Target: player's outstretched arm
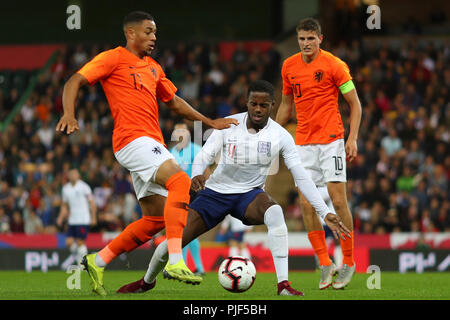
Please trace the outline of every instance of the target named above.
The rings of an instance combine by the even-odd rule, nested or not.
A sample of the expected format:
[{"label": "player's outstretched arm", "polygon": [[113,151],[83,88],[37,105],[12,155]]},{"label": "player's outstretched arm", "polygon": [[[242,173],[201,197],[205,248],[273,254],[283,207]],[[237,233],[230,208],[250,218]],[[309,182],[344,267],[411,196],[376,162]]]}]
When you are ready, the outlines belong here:
[{"label": "player's outstretched arm", "polygon": [[64,113],[56,127],[56,131],[67,132],[65,133],[70,134],[75,131],[79,130],[78,122],[75,117],[75,108],[76,98],[78,94],[79,88],[87,84],[88,84],[88,80],[83,76],[77,73],[75,73],[66,83],[63,90],[63,95],[62,100]]},{"label": "player's outstretched arm", "polygon": [[224,129],[229,128],[232,124],[237,125],[239,124],[236,119],[228,118],[221,118],[213,120],[203,115],[197,111],[192,107],[183,99],[175,95],[173,99],[165,103],[172,110],[183,117],[189,120],[197,121],[201,121],[212,128],[217,129]]},{"label": "player's outstretched arm", "polygon": [[288,95],[282,94],[282,99],[276,115],[276,122],[283,126],[288,122],[291,117],[292,113],[293,95]]},{"label": "player's outstretched arm", "polygon": [[361,119],[362,111],[361,105],[357,94],[356,89],[354,89],[342,95],[350,106],[350,129],[349,133],[345,147],[346,153],[350,162],[356,158],[358,152],[357,145],[357,141],[360,124]]}]

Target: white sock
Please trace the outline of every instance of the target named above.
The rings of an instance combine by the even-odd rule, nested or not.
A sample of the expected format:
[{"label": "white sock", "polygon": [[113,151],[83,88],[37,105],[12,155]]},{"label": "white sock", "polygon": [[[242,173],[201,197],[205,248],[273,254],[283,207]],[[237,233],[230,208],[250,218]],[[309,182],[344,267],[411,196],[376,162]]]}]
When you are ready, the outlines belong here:
[{"label": "white sock", "polygon": [[70,252],[73,257],[76,258],[77,250],[78,247],[76,242],[73,242],[69,249],[70,249]]},{"label": "white sock", "polygon": [[282,209],[279,205],[274,205],[267,209],[264,215],[264,222],[268,229],[268,245],[273,257],[278,283],[283,281],[288,280],[288,234]]},{"label": "white sock", "polygon": [[335,264],[338,269],[342,267],[343,256],[342,252],[341,247],[340,245],[336,245],[334,249],[333,255]]},{"label": "white sock", "polygon": [[85,244],[84,244],[80,246],[79,246],[77,250],[77,258],[76,262],[79,264],[81,261],[84,255],[86,255],[88,252],[87,248]]},{"label": "white sock", "polygon": [[239,248],[237,247],[233,247],[235,246],[229,248],[229,256],[237,256],[241,255],[239,253]]},{"label": "white sock", "polygon": [[106,266],[107,264],[100,256],[98,253],[95,255],[95,259],[94,261],[97,266],[102,268]]},{"label": "white sock", "polygon": [[172,265],[176,264],[180,260],[183,258],[182,253],[172,253],[174,254],[169,254],[169,263]]},{"label": "white sock", "polygon": [[251,260],[251,255],[247,247],[241,249],[241,253],[240,255],[246,258]]},{"label": "white sock", "polygon": [[168,259],[168,247],[167,240],[166,240],[159,244],[154,253],[149,264],[149,266],[146,273],[144,277],[144,281],[149,284],[153,282],[156,278],[157,276],[162,270],[166,264]]}]

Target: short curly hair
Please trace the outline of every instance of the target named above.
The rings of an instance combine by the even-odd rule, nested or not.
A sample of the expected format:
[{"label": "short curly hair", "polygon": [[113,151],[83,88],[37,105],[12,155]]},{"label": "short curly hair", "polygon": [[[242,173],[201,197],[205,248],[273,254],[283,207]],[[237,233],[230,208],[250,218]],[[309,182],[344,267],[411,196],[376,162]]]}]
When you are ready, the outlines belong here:
[{"label": "short curly hair", "polygon": [[274,89],[273,85],[269,82],[264,80],[257,80],[249,84],[248,89],[248,94],[249,96],[251,92],[263,92],[268,93],[271,99],[273,100],[275,95],[274,93]]},{"label": "short curly hair", "polygon": [[298,32],[302,30],[306,31],[310,31],[317,32],[315,33],[319,36],[322,35],[321,27],[319,21],[313,18],[307,18],[300,21],[296,28],[297,33]]}]

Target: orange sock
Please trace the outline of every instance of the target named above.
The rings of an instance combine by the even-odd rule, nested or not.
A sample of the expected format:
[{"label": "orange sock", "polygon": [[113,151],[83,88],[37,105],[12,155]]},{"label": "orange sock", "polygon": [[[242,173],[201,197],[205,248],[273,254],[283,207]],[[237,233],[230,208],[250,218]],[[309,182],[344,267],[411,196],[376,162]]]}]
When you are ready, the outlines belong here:
[{"label": "orange sock", "polygon": [[181,241],[183,233],[183,230],[186,224],[188,212],[188,206],[190,199],[189,191],[190,189],[191,181],[189,177],[183,170],[170,177],[166,183],[166,189],[169,191],[164,210],[164,216],[166,227],[166,235],[168,242],[168,250],[169,254],[181,254],[182,250]]},{"label": "orange sock", "polygon": [[165,226],[164,221],[164,217],[160,216],[143,216],[142,218],[130,224],[114,239],[104,248],[98,252],[99,255],[106,264],[108,264],[118,256],[125,252],[129,252],[133,250],[151,239],[153,235],[162,230]]},{"label": "orange sock", "polygon": [[348,267],[352,267],[354,263],[354,258],[353,254],[354,250],[354,243],[353,230],[350,234],[351,238],[346,238],[346,240],[340,240],[342,252],[343,254],[343,264],[350,266]]},{"label": "orange sock", "polygon": [[324,266],[328,266],[332,264],[332,262],[328,254],[328,251],[325,239],[325,231],[321,230],[316,230],[318,231],[314,231],[308,232],[308,237],[316,255],[318,257],[320,265]]}]

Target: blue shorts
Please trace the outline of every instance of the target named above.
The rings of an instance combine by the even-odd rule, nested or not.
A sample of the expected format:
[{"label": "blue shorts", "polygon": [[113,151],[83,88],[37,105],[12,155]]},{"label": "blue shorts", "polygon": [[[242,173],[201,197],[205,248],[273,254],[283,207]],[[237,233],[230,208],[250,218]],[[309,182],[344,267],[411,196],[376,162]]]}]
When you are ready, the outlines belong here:
[{"label": "blue shorts", "polygon": [[244,224],[249,225],[244,216],[248,206],[255,198],[260,193],[265,191],[260,188],[256,188],[246,193],[226,194],[219,193],[207,188],[199,192],[193,202],[188,207],[196,211],[200,214],[208,228],[211,229],[223,220],[227,214],[229,214],[243,222]]},{"label": "blue shorts", "polygon": [[66,236],[78,239],[81,239],[85,240],[88,234],[89,230],[89,225],[69,225],[68,228]]}]

